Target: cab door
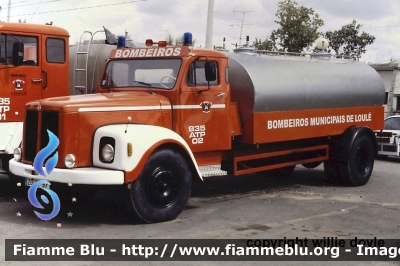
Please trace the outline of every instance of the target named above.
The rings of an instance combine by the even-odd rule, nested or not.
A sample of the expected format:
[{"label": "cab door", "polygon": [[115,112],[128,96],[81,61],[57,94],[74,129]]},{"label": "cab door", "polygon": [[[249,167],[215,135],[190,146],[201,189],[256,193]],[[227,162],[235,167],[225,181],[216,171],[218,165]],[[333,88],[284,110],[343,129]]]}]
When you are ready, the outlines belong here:
[{"label": "cab door", "polygon": [[68,52],[68,41],[66,37],[60,36],[42,35],[42,40],[41,44],[42,50],[41,57],[42,67],[42,71],[41,75],[42,79],[42,86],[41,97],[46,98],[60,96],[65,96],[69,95],[69,70],[68,61],[69,57]]},{"label": "cab door", "polygon": [[[225,74],[226,62],[220,59],[207,57],[207,59],[193,59],[187,63],[187,68],[186,76],[181,88],[180,101],[180,105],[173,109],[180,108],[181,128],[182,136],[194,152],[223,150],[230,149],[231,145],[231,136],[229,130],[229,103],[230,99],[229,90],[229,86],[226,81]],[[205,69],[206,62],[209,64],[214,64],[216,68],[216,81],[207,81],[205,76],[206,68]]]},{"label": "cab door", "polygon": [[[40,35],[30,34],[24,35],[20,33],[16,34],[10,33],[0,35],[0,122],[22,122],[24,117],[25,104],[30,101],[36,100],[41,98],[42,82],[41,63],[39,49],[40,39]],[[18,66],[14,66],[12,61],[13,49],[13,45],[21,42],[24,44],[24,55],[22,65]]]}]

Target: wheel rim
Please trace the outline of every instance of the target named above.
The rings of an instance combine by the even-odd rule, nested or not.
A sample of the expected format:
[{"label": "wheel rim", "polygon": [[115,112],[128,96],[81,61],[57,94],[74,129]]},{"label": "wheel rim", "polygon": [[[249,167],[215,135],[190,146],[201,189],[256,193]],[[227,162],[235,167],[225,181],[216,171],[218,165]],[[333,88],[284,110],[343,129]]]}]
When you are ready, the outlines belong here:
[{"label": "wheel rim", "polygon": [[367,150],[363,147],[359,147],[357,150],[356,157],[356,166],[357,172],[361,175],[365,175],[369,170],[370,166],[369,161],[370,161],[370,157]]},{"label": "wheel rim", "polygon": [[177,198],[178,190],[179,183],[176,177],[171,171],[163,169],[159,167],[154,170],[149,178],[147,183],[146,194],[147,198],[151,204],[155,207],[160,208],[165,208],[171,205]]}]

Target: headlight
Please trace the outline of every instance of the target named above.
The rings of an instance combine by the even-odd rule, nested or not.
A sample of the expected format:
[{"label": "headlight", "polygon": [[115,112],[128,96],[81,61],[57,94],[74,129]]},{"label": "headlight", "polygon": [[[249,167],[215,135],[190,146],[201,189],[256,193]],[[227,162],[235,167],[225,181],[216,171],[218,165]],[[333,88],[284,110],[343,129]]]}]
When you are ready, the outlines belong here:
[{"label": "headlight", "polygon": [[103,161],[108,163],[112,161],[113,161],[115,153],[114,150],[113,146],[110,144],[106,144],[102,147],[101,154]]},{"label": "headlight", "polygon": [[21,156],[22,158],[21,153],[22,155],[21,149],[22,148],[16,148],[14,151],[14,159],[17,161],[21,161]]},{"label": "headlight", "polygon": [[74,167],[76,163],[76,159],[74,155],[72,154],[67,154],[65,157],[64,162],[66,167],[70,169]]}]

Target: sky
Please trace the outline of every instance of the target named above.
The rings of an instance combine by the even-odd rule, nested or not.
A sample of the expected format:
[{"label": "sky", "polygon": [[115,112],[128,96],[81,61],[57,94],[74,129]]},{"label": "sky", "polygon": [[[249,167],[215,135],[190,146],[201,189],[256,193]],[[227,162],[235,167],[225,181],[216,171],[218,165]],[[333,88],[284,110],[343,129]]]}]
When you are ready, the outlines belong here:
[{"label": "sky", "polygon": [[[175,38],[186,32],[191,32],[195,41],[195,47],[205,47],[208,4],[209,0],[78,0],[0,0],[0,20],[14,22],[21,20],[30,23],[44,24],[53,21],[53,25],[65,28],[70,34],[70,43],[76,43],[84,31],[96,32],[104,26],[116,35],[124,35],[126,30],[134,41],[144,43],[147,38],[154,41],[165,40],[169,34]],[[320,29],[321,33],[330,30],[339,30],[342,26],[351,23],[354,18],[358,23],[364,26],[360,29],[376,37],[374,43],[366,47],[368,52],[361,57],[361,61],[368,63],[380,63],[400,59],[400,0],[297,0],[298,4],[313,9],[323,19],[325,24]],[[222,46],[224,37],[226,40],[226,48],[230,50],[234,49],[234,44],[245,43],[246,36],[250,36],[250,44],[257,38],[263,40],[270,35],[271,31],[279,27],[275,22],[278,0],[214,0],[213,45]],[[103,38],[103,33],[99,33],[99,37]],[[9,14],[9,1],[11,6]]]}]

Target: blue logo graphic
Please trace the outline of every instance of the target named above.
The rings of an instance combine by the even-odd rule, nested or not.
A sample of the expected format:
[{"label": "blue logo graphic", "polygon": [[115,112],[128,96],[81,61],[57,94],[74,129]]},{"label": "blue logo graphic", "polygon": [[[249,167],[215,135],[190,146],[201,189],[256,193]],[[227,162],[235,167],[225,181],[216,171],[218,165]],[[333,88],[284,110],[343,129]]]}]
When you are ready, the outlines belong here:
[{"label": "blue logo graphic", "polygon": [[[55,167],[58,161],[58,152],[48,159],[45,165],[45,170],[44,172],[43,164],[46,158],[52,154],[57,148],[59,144],[59,140],[51,131],[47,130],[49,141],[48,145],[38,152],[34,160],[33,166],[35,171],[40,175],[45,177],[50,174]],[[34,212],[40,219],[45,220],[49,220],[53,218],[57,215],[60,210],[60,201],[58,195],[53,191],[49,189],[45,188],[40,188],[47,192],[50,196],[54,205],[51,214],[44,214],[34,211]],[[36,196],[37,190],[40,185],[44,184],[51,185],[47,180],[41,180],[36,182],[32,185],[28,191],[28,198],[33,206],[40,209],[45,209],[42,205],[38,200]],[[41,195],[41,200],[44,204],[49,205],[49,199],[45,195]]]},{"label": "blue logo graphic", "polygon": [[[42,189],[44,190],[49,194],[54,204],[52,212],[49,214],[43,214],[36,211],[33,212],[41,219],[44,220],[49,220],[53,218],[57,215],[60,210],[60,201],[58,195],[53,191],[49,189]],[[51,184],[47,181],[45,180],[41,180],[37,182],[36,182],[32,185],[28,191],[28,198],[32,205],[35,207],[40,209],[44,209],[44,207],[39,202],[37,198],[36,197],[36,193],[39,186],[43,184]],[[41,199],[45,204],[49,204],[49,200],[45,195],[41,195]]]},{"label": "blue logo graphic", "polygon": [[43,164],[45,160],[51,153],[55,151],[59,144],[59,140],[58,139],[51,131],[47,130],[47,132],[49,136],[49,141],[48,145],[41,150],[39,152],[36,156],[33,163],[34,169],[39,175],[43,176],[47,176],[55,167],[58,161],[58,152],[56,152],[54,156],[48,159],[45,166],[46,166],[46,173],[44,173]]}]

